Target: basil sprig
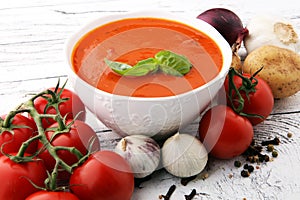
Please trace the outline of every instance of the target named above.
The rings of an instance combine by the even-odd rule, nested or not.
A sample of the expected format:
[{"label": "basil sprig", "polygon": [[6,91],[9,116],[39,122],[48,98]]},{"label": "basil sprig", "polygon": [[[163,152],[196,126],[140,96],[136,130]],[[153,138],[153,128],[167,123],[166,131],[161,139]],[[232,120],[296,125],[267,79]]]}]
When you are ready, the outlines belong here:
[{"label": "basil sprig", "polygon": [[150,58],[143,60],[139,61],[136,65],[132,66],[125,63],[113,61],[109,60],[105,58],[104,60],[107,65],[115,72],[121,75],[126,76],[142,76],[160,71],[166,74],[176,76],[182,76],[188,73],[193,65],[190,62],[185,56],[177,54],[173,52],[165,50],[162,50],[155,55],[154,58]]}]

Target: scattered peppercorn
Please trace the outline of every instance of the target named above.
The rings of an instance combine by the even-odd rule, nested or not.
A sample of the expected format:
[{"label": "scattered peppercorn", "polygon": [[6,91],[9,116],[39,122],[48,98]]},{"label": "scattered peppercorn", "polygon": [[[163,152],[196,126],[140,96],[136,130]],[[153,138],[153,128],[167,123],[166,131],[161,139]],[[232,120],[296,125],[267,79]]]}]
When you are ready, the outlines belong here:
[{"label": "scattered peppercorn", "polygon": [[251,163],[255,163],[259,162],[259,156],[257,155],[253,155],[255,156],[250,156],[246,157],[246,161],[249,161]]},{"label": "scattered peppercorn", "polygon": [[245,150],[244,155],[248,156],[252,156],[261,154],[262,148],[263,147],[259,146],[250,145],[246,151]]},{"label": "scattered peppercorn", "polygon": [[267,147],[267,151],[272,152],[274,149],[274,145],[272,144],[268,144]]},{"label": "scattered peppercorn", "polygon": [[278,157],[278,152],[276,151],[272,151],[272,156],[274,157]]},{"label": "scattered peppercorn", "polygon": [[287,135],[288,138],[291,138],[293,134],[289,132]]},{"label": "scattered peppercorn", "polygon": [[204,180],[208,178],[210,176],[208,175],[210,174],[206,173],[201,176],[202,180]]},{"label": "scattered peppercorn", "polygon": [[240,166],[241,168],[241,162],[239,161],[235,161],[234,164],[234,166],[239,168]]},{"label": "scattered peppercorn", "polygon": [[254,156],[247,156],[246,159],[246,161],[248,161],[252,163],[254,163]]},{"label": "scattered peppercorn", "polygon": [[270,161],[270,157],[268,155],[264,155],[264,160],[265,162],[269,162]]},{"label": "scattered peppercorn", "polygon": [[[260,166],[258,166],[260,163],[272,161],[274,158],[278,156],[278,152],[275,149],[274,145],[279,145],[280,141],[278,137],[275,137],[274,139],[262,141],[260,145],[257,145],[254,139],[251,144],[248,148],[243,154],[246,158],[247,163],[243,165],[243,169],[241,172],[241,176],[245,177],[249,177],[252,172],[256,169],[260,169]],[[234,166],[238,167],[242,163],[238,163],[238,161],[235,161]],[[270,158],[269,154],[263,153],[267,151],[272,153],[272,157]],[[254,163],[258,164],[255,167],[250,164]],[[264,149],[264,146],[266,146],[266,149]]]},{"label": "scattered peppercorn", "polygon": [[278,137],[273,138],[275,139],[264,141],[262,141],[261,145],[264,146],[271,144],[275,145],[279,145],[280,141]]},{"label": "scattered peppercorn", "polygon": [[259,162],[269,162],[270,160],[269,156],[265,154],[261,154],[259,157]]},{"label": "scattered peppercorn", "polygon": [[252,165],[248,165],[248,169],[247,167],[249,173],[252,173],[254,171],[254,167]]},{"label": "scattered peppercorn", "polygon": [[244,177],[249,177],[250,176],[250,172],[246,170],[242,170],[241,172],[241,176]]}]

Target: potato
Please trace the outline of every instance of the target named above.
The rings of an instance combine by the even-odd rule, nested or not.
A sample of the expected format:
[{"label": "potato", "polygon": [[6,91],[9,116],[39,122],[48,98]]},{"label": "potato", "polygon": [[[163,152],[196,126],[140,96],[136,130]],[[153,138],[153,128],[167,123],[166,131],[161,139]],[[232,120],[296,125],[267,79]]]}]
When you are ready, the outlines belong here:
[{"label": "potato", "polygon": [[243,65],[243,71],[247,73],[253,74],[262,67],[263,67],[262,71],[258,72],[258,76],[265,80],[271,88],[274,96],[274,98],[282,98],[290,96],[296,93],[300,90],[300,55],[291,50],[274,46],[269,45],[265,45],[256,49],[249,54],[246,58]]}]

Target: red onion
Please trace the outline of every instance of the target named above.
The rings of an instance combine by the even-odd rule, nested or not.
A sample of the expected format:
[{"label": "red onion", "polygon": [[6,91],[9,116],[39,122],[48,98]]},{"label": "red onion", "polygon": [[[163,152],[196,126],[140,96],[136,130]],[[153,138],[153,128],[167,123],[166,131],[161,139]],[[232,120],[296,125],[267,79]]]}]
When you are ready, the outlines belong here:
[{"label": "red onion", "polygon": [[244,37],[248,35],[248,29],[243,27],[243,25],[241,19],[233,12],[227,9],[223,8],[214,8],[205,11],[196,17],[208,23],[214,27],[225,39],[233,49],[233,50],[237,50],[240,46],[242,41],[243,41]]}]

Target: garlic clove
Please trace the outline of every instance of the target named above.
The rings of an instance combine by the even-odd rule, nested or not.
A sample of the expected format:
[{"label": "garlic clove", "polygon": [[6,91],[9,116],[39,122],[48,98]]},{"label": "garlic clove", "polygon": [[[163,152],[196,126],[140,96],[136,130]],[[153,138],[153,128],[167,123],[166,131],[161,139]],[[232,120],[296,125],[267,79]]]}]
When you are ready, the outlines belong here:
[{"label": "garlic clove", "polygon": [[269,15],[258,15],[251,19],[247,25],[247,29],[249,30],[249,34],[244,40],[244,44],[248,54],[252,52],[255,49],[261,46],[266,45],[273,45],[278,47],[285,48],[289,49],[295,52],[299,52],[300,48],[300,42],[296,31],[290,22],[286,19],[282,17],[275,16]]},{"label": "garlic clove", "polygon": [[122,156],[130,165],[134,174],[134,177],[138,178],[142,178],[147,176],[154,172],[157,168],[160,162],[160,148],[158,144],[157,144],[155,140],[147,136],[141,135],[131,135],[123,138],[119,141],[115,148],[115,152]]},{"label": "garlic clove", "polygon": [[282,22],[276,22],[273,27],[274,28],[274,32],[278,39],[283,43],[287,45],[294,43],[297,43],[298,39],[298,35],[297,34],[293,28],[294,27],[290,24],[286,24]]},{"label": "garlic clove", "polygon": [[176,133],[176,134],[167,139],[163,145],[161,150],[162,154],[162,163],[164,168],[171,174],[178,177],[188,177],[196,175],[200,173],[205,167],[207,163],[208,157],[207,152],[203,144],[195,137],[189,134],[184,134]]}]

